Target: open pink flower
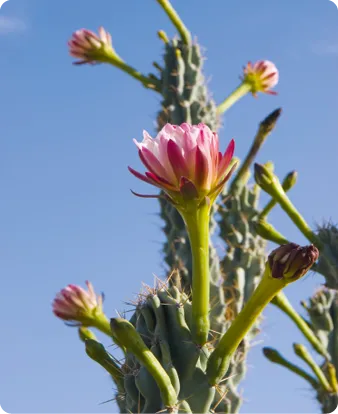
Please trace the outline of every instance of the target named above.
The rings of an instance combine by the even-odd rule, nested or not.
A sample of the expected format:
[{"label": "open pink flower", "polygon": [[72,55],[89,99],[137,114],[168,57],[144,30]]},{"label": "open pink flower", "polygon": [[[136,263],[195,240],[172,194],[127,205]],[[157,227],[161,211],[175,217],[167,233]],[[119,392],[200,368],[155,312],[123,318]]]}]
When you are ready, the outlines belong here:
[{"label": "open pink flower", "polygon": [[219,150],[219,142],[218,135],[214,133],[205,124],[192,125],[184,123],[179,126],[166,124],[154,140],[145,130],[143,134],[144,140],[140,143],[134,140],[139,150],[140,159],[148,170],[144,175],[129,167],[130,172],[138,178],[163,190],[175,202],[180,204],[183,200],[196,199],[201,200],[207,197],[212,201],[216,198],[229,178],[235,166],[228,170],[234,151],[234,141],[232,140],[223,155]]},{"label": "open pink flower", "polygon": [[101,26],[99,29],[99,35],[97,35],[93,32],[86,29],[81,29],[73,33],[72,37],[68,43],[70,56],[77,58],[81,60],[73,63],[75,64],[83,64],[88,63],[93,64],[103,60],[107,54],[111,54],[113,50],[112,43],[112,39],[110,34]]},{"label": "open pink flower", "polygon": [[260,60],[253,64],[250,61],[244,69],[244,73],[242,79],[243,81],[251,86],[251,91],[254,96],[259,92],[270,94],[276,94],[276,92],[270,90],[277,85],[279,78],[279,74],[277,69],[275,65],[271,62],[267,60]]},{"label": "open pink flower", "polygon": [[52,305],[54,314],[58,317],[67,321],[76,321],[85,323],[91,319],[97,314],[102,312],[102,295],[96,295],[92,285],[90,282],[86,281],[86,283],[88,290],[84,290],[82,287],[75,285],[69,285],[58,293]]}]

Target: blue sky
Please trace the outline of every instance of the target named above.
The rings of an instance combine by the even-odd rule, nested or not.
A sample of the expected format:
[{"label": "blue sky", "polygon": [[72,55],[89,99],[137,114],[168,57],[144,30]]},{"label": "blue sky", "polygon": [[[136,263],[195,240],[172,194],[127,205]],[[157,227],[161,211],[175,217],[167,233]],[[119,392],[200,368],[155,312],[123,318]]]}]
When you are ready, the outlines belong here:
[{"label": "blue sky", "polygon": [[[108,315],[115,315],[115,309],[124,310],[123,301],[131,299],[139,290],[141,281],[152,283],[153,274],[164,275],[160,250],[163,239],[156,200],[143,200],[132,197],[129,190],[150,191],[127,172],[127,165],[141,168],[132,138],[140,139],[143,128],[154,133],[153,121],[159,106],[159,97],[116,69],[108,66],[74,67],[67,51],[67,41],[74,30],[83,27],[96,30],[101,24],[111,32],[117,52],[129,63],[146,73],[152,70],[151,62],[161,58],[162,46],[156,35],[156,30],[163,29],[171,36],[175,31],[155,0],[96,1],[82,0],[63,1],[11,0],[0,9],[0,123],[1,127],[0,174],[1,199],[0,208],[1,334],[0,373],[0,405],[8,412],[46,413],[95,412],[107,413],[116,411],[114,403],[98,405],[112,397],[112,384],[103,370],[87,358],[75,330],[66,327],[51,314],[51,302],[56,292],[68,283],[82,284],[88,278],[106,295],[105,310]],[[277,98],[260,95],[257,100],[247,96],[227,113],[220,135],[223,149],[232,136],[237,140],[236,156],[244,157],[260,120],[280,105],[284,111],[276,132],[271,136],[258,156],[258,162],[275,161],[277,173],[282,177],[295,168],[299,173],[299,181],[289,195],[311,225],[327,219],[337,222],[337,206],[338,102],[338,9],[330,0],[270,1],[172,0],[191,31],[206,48],[205,72],[215,99],[219,103],[237,84],[242,66],[249,60],[264,58],[274,61],[281,72]],[[301,413],[319,412],[314,396],[305,383],[285,370],[267,362],[261,355],[261,343],[250,351],[247,379],[243,383],[245,401],[242,413],[294,412]],[[266,345],[276,347],[293,360],[292,342],[305,342],[290,322],[271,306],[266,309],[262,335],[258,338]],[[288,296],[299,310],[299,300],[309,297],[323,281],[319,275],[311,274],[287,289]],[[274,224],[290,239],[301,244],[307,242],[277,207],[271,216]]]}]

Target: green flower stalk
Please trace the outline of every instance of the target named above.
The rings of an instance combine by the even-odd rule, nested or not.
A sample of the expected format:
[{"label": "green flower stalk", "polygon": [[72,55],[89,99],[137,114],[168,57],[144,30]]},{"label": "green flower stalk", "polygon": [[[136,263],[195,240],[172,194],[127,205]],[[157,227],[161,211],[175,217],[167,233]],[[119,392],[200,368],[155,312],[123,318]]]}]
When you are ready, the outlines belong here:
[{"label": "green flower stalk", "polygon": [[259,164],[255,164],[255,178],[256,182],[261,188],[275,199],[279,203],[283,210],[287,213],[290,218],[308,240],[315,244],[320,248],[321,243],[310,227],[306,222],[302,216],[297,210],[292,203],[286,194],[276,175],[265,167]]},{"label": "green flower stalk", "polygon": [[[293,172],[288,173],[284,179],[282,183],[282,187],[285,192],[287,192],[296,184],[297,180],[297,172],[295,171],[291,171]],[[259,217],[261,219],[265,218],[275,206],[278,202],[273,198],[272,198],[263,209],[260,214]]]},{"label": "green flower stalk", "polygon": [[132,324],[126,320],[121,318],[111,319],[111,328],[114,334],[122,345],[126,348],[128,352],[132,353],[143,366],[145,366],[156,382],[160,390],[163,402],[167,407],[174,408],[177,404],[177,397],[176,392],[171,382],[170,378],[158,360],[146,345],[141,337]]},{"label": "green flower stalk", "polygon": [[309,326],[307,322],[303,319],[293,307],[283,292],[279,292],[273,299],[271,303],[278,307],[281,310],[292,319],[302,333],[316,351],[330,361],[331,358],[325,347]]},{"label": "green flower stalk", "polygon": [[304,345],[298,344],[294,344],[293,346],[296,354],[298,356],[311,368],[313,372],[316,376],[318,380],[318,381],[325,391],[329,392],[329,393],[333,392],[332,388],[324,373],[314,360]]},{"label": "green flower stalk", "polygon": [[[234,141],[232,140],[223,155],[219,150],[218,134],[212,132],[206,125],[202,124],[195,126],[184,123],[179,126],[168,124],[160,131],[157,137],[153,140],[145,131],[142,143],[135,142],[139,150],[139,157],[148,171],[144,175],[129,167],[130,172],[138,178],[163,190],[169,202],[171,202],[181,215],[186,225],[191,247],[193,260],[192,279],[192,336],[195,343],[203,346],[208,340],[210,323],[209,318],[210,307],[209,300],[210,279],[209,272],[209,231],[210,211],[213,203],[225,185],[236,165],[230,166],[234,151]],[[133,193],[139,196],[146,197],[139,194]]]},{"label": "green flower stalk", "polygon": [[261,60],[252,65],[250,61],[243,70],[242,83],[217,107],[217,113],[222,114],[240,99],[250,92],[256,97],[257,93],[261,92],[269,94],[275,94],[277,93],[270,90],[278,83],[279,77],[278,71],[276,67],[272,62],[265,60]]},{"label": "green flower stalk", "polygon": [[280,233],[275,229],[273,225],[269,223],[264,220],[258,220],[258,221],[254,223],[254,228],[257,234],[259,235],[266,240],[268,240],[280,245],[289,243],[289,241]]},{"label": "green flower stalk", "polygon": [[226,373],[230,364],[232,356],[248,331],[266,306],[273,298],[276,294],[289,284],[297,280],[307,272],[317,259],[319,254],[318,250],[313,245],[301,247],[293,243],[280,246],[269,255],[263,278],[251,297],[225,334],[223,336],[210,357],[207,368],[207,373],[210,384],[214,385],[219,383]]},{"label": "green flower stalk", "polygon": [[264,356],[271,362],[283,366],[297,375],[303,378],[310,383],[313,388],[318,389],[319,387],[319,383],[316,379],[301,368],[287,360],[276,350],[268,347],[264,347],[263,352]]}]

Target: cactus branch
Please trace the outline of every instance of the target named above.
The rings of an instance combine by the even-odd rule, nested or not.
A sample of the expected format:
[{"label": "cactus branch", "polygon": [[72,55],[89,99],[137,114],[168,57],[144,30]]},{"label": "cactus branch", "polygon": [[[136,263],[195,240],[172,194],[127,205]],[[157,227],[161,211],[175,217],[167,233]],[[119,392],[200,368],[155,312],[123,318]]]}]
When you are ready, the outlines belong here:
[{"label": "cactus branch", "polygon": [[274,298],[271,302],[287,315],[296,324],[299,329],[316,351],[330,361],[331,358],[327,351],[321,342],[316,336],[309,326],[293,307],[283,292],[279,292]]},{"label": "cactus branch", "polygon": [[251,85],[247,83],[243,82],[222,102],[222,103],[218,105],[217,109],[217,113],[220,115],[226,111],[240,99],[245,96],[245,95],[251,91]]},{"label": "cactus branch", "polygon": [[241,187],[245,183],[248,171],[256,156],[261,147],[267,138],[274,128],[282,110],[279,108],[274,111],[269,115],[260,123],[258,131],[255,137],[251,147],[247,155],[236,176],[233,180],[231,185],[230,192],[238,191]]},{"label": "cactus branch", "polygon": [[330,393],[332,392],[332,388],[320,367],[319,367],[310,354],[307,350],[305,346],[300,344],[295,344],[293,345],[296,355],[298,356],[311,368],[313,372],[316,376],[319,382],[324,389],[326,391]]},{"label": "cactus branch", "polygon": [[319,384],[317,380],[316,379],[301,368],[287,360],[276,350],[272,348],[267,347],[263,347],[263,352],[265,356],[269,361],[280,365],[295,373],[297,375],[303,378],[308,382],[309,382],[314,389],[318,389],[319,388]]},{"label": "cactus branch", "polygon": [[228,330],[223,336],[210,357],[207,369],[207,373],[210,384],[214,385],[220,382],[228,369],[232,356],[250,328],[254,323],[266,306],[271,300],[285,285],[285,280],[273,278],[269,275],[269,268],[267,265],[264,275],[260,283],[242,310],[235,319]]},{"label": "cactus branch", "polygon": [[187,227],[191,248],[193,261],[192,272],[192,336],[195,343],[203,346],[208,341],[209,327],[209,298],[210,294],[209,265],[209,213],[210,209],[206,202],[204,204],[196,208],[193,208],[191,212],[182,214]]},{"label": "cactus branch", "polygon": [[178,31],[180,35],[182,40],[185,44],[190,45],[191,43],[191,35],[189,31],[169,1],[170,0],[157,0],[157,1],[164,10],[168,16],[171,21],[174,25]]},{"label": "cactus branch", "polygon": [[174,407],[177,402],[177,396],[174,388],[168,375],[158,360],[146,345],[140,335],[131,323],[122,318],[113,318],[111,321],[111,327],[113,332],[120,342],[126,347],[127,351],[133,354],[141,364],[145,366],[156,382],[160,390],[164,404],[169,407]]}]

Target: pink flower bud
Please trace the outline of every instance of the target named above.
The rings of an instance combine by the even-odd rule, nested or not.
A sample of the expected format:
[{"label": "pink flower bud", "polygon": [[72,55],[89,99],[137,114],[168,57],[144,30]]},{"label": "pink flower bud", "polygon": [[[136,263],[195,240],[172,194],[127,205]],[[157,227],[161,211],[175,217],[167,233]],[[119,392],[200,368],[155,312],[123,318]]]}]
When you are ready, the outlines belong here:
[{"label": "pink flower bud", "polygon": [[102,27],[99,27],[99,35],[97,35],[93,32],[85,29],[81,29],[73,33],[72,37],[68,43],[70,55],[81,60],[73,63],[75,64],[83,64],[87,63],[94,64],[99,62],[103,60],[105,56],[113,52],[111,35]]},{"label": "pink flower bud", "polygon": [[279,79],[279,75],[278,71],[276,67],[272,62],[266,60],[262,60],[252,64],[250,61],[244,69],[244,73],[242,79],[243,81],[251,86],[251,91],[254,96],[256,96],[257,92],[261,92],[269,94],[276,94],[276,92],[270,90],[277,85]]},{"label": "pink flower bud", "polygon": [[219,142],[218,135],[214,133],[205,124],[193,125],[184,123],[179,126],[166,124],[154,140],[145,130],[143,134],[144,140],[140,143],[134,140],[139,150],[140,159],[148,170],[144,175],[129,167],[130,172],[138,178],[163,190],[175,203],[180,203],[184,200],[196,199],[201,200],[207,197],[212,201],[217,197],[226,182],[230,177],[235,165],[229,170],[230,163],[232,159],[235,145],[233,139],[224,153],[219,152]]},{"label": "pink flower bud", "polygon": [[88,290],[85,290],[79,286],[73,285],[69,285],[58,293],[52,305],[54,314],[61,319],[68,321],[77,321],[85,324],[91,319],[95,318],[95,315],[102,313],[102,295],[96,295],[92,285],[90,282],[86,281],[86,283]]}]

